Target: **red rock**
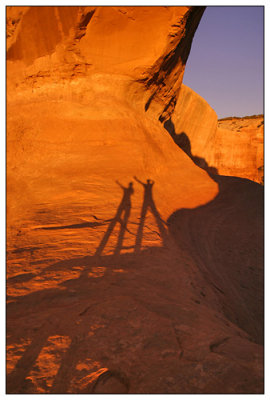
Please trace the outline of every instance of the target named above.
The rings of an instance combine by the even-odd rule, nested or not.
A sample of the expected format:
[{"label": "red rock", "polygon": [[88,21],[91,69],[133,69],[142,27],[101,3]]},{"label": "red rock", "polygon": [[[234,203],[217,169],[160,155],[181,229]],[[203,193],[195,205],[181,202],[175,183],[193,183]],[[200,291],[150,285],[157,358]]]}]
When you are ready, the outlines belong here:
[{"label": "red rock", "polygon": [[240,118],[231,117],[226,119],[218,120],[215,112],[204,99],[189,88],[182,84],[179,98],[170,119],[165,126],[173,136],[175,140],[193,159],[197,165],[210,171],[214,171],[220,175],[236,176],[252,180],[259,183],[263,183],[264,149],[263,143],[264,133],[264,120],[263,115]]},{"label": "red rock", "polygon": [[[205,7],[7,7],[7,238],[7,393],[98,393],[263,393],[262,337],[263,333],[262,226],[262,186],[237,178],[211,177],[177,146],[163,126],[175,114],[185,66],[193,36]],[[204,105],[207,118],[214,127],[215,114]],[[197,141],[199,150],[204,138],[197,140],[195,133],[190,139]],[[207,123],[202,120],[202,132],[207,133]],[[115,371],[108,380],[103,379],[108,371]]]}]

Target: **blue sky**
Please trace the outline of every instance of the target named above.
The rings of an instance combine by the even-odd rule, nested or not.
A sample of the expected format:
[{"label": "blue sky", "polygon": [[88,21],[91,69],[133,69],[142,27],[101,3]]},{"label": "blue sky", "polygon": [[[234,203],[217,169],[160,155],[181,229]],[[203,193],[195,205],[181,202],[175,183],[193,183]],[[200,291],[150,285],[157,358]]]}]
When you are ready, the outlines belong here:
[{"label": "blue sky", "polygon": [[190,54],[186,66],[183,83],[191,88],[205,99],[216,112],[219,118],[231,116],[243,116],[263,113],[263,94],[264,84],[263,80],[264,56],[264,8],[247,6],[223,7],[207,7],[195,34]]}]

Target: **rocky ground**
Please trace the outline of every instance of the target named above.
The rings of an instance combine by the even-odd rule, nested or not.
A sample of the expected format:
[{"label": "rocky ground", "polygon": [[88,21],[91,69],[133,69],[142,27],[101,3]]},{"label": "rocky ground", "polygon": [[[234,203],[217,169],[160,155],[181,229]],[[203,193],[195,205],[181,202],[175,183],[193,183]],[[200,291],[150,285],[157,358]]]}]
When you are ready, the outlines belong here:
[{"label": "rocky ground", "polygon": [[[209,174],[197,165],[189,154],[178,146],[169,133],[163,120],[170,107],[169,94],[174,95],[182,84],[174,77],[182,74],[185,51],[180,54],[176,70],[164,63],[176,38],[182,43],[186,24],[196,29],[197,11],[190,16],[188,7],[158,8],[149,20],[148,10],[136,12],[136,8],[113,8],[119,24],[114,25],[116,38],[111,47],[110,59],[88,70],[80,57],[90,49],[95,57],[95,46],[89,46],[91,36],[97,39],[99,53],[108,42],[102,42],[100,34],[112,14],[101,8],[77,8],[46,11],[42,10],[41,32],[56,17],[60,34],[48,36],[42,49],[34,46],[22,52],[24,40],[38,25],[28,25],[38,10],[10,10],[8,67],[7,114],[7,390],[8,394],[96,393],[165,394],[262,393],[264,381],[263,358],[263,186],[243,178]],[[151,47],[150,61],[145,59],[145,52],[140,52],[135,59],[123,60],[121,46],[127,43],[125,35],[118,54],[116,45],[126,31],[133,38],[137,19],[140,27],[160,21],[162,32],[170,32],[169,39]],[[166,65],[165,81],[149,82],[153,72],[144,67],[147,62],[162,75]],[[149,74],[147,83],[133,77],[144,68]],[[70,41],[75,31],[77,40],[72,51]],[[150,30],[149,44],[153,43],[156,29]],[[72,17],[81,22],[74,29]],[[126,54],[133,57],[133,46]],[[117,33],[116,25],[121,27],[121,35]],[[164,57],[155,62],[158,53]],[[73,57],[78,57],[76,69]],[[52,42],[59,36],[59,43]]]}]

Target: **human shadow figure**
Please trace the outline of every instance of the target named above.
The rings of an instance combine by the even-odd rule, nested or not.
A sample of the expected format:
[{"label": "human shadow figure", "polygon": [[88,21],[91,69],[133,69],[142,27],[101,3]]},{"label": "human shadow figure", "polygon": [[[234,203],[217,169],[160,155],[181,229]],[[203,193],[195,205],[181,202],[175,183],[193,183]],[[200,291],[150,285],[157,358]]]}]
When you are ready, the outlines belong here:
[{"label": "human shadow figure", "polygon": [[146,183],[142,182],[134,175],[134,179],[143,186],[144,190],[144,196],[143,203],[141,211],[140,220],[137,232],[134,250],[135,254],[139,252],[141,248],[142,239],[143,235],[143,230],[145,223],[146,214],[149,208],[155,219],[164,245],[167,241],[167,232],[164,226],[165,222],[162,219],[155,205],[152,194],[153,186],[155,182],[151,179],[147,179]]},{"label": "human shadow figure", "polygon": [[[114,251],[114,255],[119,255],[121,250],[124,238],[125,231],[127,231],[127,225],[130,214],[131,208],[131,196],[134,192],[133,186],[133,182],[130,182],[127,188],[117,181],[115,182],[120,186],[123,191],[123,196],[120,204],[118,208],[115,217],[111,221],[106,232],[101,241],[95,253],[95,256],[100,256],[106,245],[108,241],[110,236],[114,229],[116,224],[119,223],[120,225],[120,231],[118,237],[117,243]],[[123,213],[123,218],[122,216]]]}]

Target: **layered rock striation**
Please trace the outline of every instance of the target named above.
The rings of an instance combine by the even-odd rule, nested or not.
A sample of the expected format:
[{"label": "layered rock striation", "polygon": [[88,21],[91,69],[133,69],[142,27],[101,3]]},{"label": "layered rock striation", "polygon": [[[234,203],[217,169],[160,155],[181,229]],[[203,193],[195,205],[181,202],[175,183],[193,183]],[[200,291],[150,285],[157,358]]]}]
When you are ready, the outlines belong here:
[{"label": "layered rock striation", "polygon": [[[210,143],[215,135],[216,115],[201,98],[190,105],[180,99],[196,96],[182,85],[182,77],[193,37],[205,7],[7,7],[7,393],[263,393],[263,357],[262,202],[262,188],[255,183],[235,178],[232,182],[223,177],[213,178],[195,163],[192,154],[207,160],[208,154],[201,151],[206,137]],[[182,125],[191,143],[191,152],[179,147],[168,133],[173,126],[176,134]],[[190,116],[195,113],[197,118],[191,130]]]},{"label": "layered rock striation", "polygon": [[202,97],[186,86],[182,84],[180,95],[178,99],[174,110],[170,117],[164,124],[164,126],[179,147],[183,149],[193,160],[197,165],[211,173],[222,175],[242,177],[259,183],[263,183],[264,165],[264,119],[263,115],[242,117],[231,117],[218,120],[216,113]]},{"label": "layered rock striation", "polygon": [[212,157],[212,163],[217,166],[220,174],[225,175],[237,176],[249,179],[259,183],[263,185],[264,179],[264,115],[258,115],[256,116],[249,116],[241,118],[236,118],[232,117],[227,119],[219,120],[218,125],[217,133],[214,141],[214,145],[217,150],[214,153]]}]

